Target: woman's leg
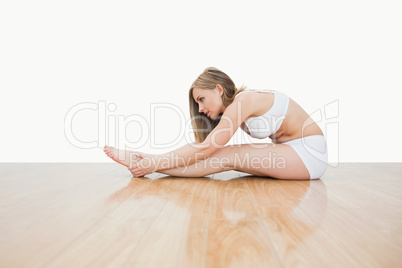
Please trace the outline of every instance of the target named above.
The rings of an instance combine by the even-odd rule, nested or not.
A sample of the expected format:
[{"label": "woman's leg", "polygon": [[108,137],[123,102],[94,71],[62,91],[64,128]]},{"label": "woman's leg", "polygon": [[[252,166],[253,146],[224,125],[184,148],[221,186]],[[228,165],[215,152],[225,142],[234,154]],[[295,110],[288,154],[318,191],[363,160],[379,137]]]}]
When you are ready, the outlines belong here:
[{"label": "woman's leg", "polygon": [[[120,164],[125,165],[123,166],[129,167],[134,163],[138,161],[143,157],[151,156],[155,156],[152,154],[148,154],[137,151],[127,150],[116,149],[116,148],[108,146],[104,146],[104,151],[106,154],[108,156],[113,160]],[[184,150],[184,151],[188,149],[187,147],[191,147],[193,143],[190,143],[183,146],[175,150]],[[137,154],[141,154],[141,157],[138,157]]]},{"label": "woman's leg", "polygon": [[[198,163],[197,165],[195,164],[188,166],[162,170],[157,172],[160,173],[173,176],[192,177],[200,177],[220,172],[226,170],[232,170],[226,166],[215,168],[216,164],[210,163],[209,164],[210,160],[205,160]],[[142,155],[142,157],[153,156],[152,154],[148,154],[137,151],[125,150],[118,149],[109,146],[105,146],[104,151],[110,158],[118,163],[128,167],[135,162],[140,160],[141,157],[137,157],[136,154]],[[181,147],[185,151],[187,146],[191,146],[191,144],[187,144]],[[213,161],[218,160],[216,155]]]},{"label": "woman's leg", "polygon": [[286,179],[305,180],[310,178],[310,174],[297,153],[293,148],[288,145],[282,144],[242,144],[227,146],[221,149],[207,159],[198,162],[189,166],[157,171],[160,173],[180,177],[200,177],[224,171],[235,170],[258,176],[270,177],[280,179]]},{"label": "woman's leg", "polygon": [[156,171],[159,173],[177,177],[201,177],[224,171],[234,170],[231,166],[226,163],[220,162],[222,163],[217,163],[217,161],[222,161],[218,158],[213,156],[209,158],[188,166],[174,168]]}]

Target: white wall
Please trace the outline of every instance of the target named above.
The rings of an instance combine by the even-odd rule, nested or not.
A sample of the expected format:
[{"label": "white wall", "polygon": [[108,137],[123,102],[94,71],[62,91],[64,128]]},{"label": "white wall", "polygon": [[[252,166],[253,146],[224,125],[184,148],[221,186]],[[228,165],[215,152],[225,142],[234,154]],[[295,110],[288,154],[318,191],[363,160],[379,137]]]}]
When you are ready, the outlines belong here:
[{"label": "white wall", "polygon": [[[214,66],[229,74],[238,86],[245,84],[250,88],[275,89],[285,92],[310,113],[318,115],[326,106],[334,118],[326,119],[324,114],[319,124],[325,130],[329,144],[331,162],[365,161],[401,161],[402,135],[399,118],[402,114],[400,100],[402,65],[401,5],[399,1],[208,1],[57,1],[1,1],[0,8],[0,124],[1,162],[103,162],[109,162],[102,150],[104,143],[120,146],[129,145],[145,152],[166,152],[186,143],[184,136],[168,148],[155,149],[139,127],[141,122],[150,123],[151,104],[160,102],[169,103],[186,114],[182,121],[174,109],[156,109],[154,133],[156,143],[167,143],[176,139],[188,119],[188,89],[195,78],[208,66]],[[75,147],[65,135],[65,119],[74,107],[83,103],[101,106],[98,110],[81,110],[72,120],[72,132],[81,142],[102,139],[89,149]],[[262,142],[250,138],[238,131],[231,142]],[[115,110],[106,110],[98,132],[98,112],[102,112],[102,105],[115,104]],[[120,132],[116,133],[112,123],[119,118],[133,121],[126,126],[120,122]],[[110,135],[105,137],[104,123],[109,123]],[[118,141],[112,141],[112,137],[121,135]]]}]

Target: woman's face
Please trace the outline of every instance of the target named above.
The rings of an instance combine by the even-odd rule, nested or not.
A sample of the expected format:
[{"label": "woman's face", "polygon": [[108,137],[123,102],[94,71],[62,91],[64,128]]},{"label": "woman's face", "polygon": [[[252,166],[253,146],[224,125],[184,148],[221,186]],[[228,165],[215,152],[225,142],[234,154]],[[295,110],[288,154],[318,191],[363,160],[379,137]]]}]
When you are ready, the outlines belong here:
[{"label": "woman's face", "polygon": [[221,97],[223,93],[223,88],[218,84],[214,89],[210,90],[211,89],[193,88],[193,96],[194,100],[198,103],[199,112],[206,114],[209,118],[214,119],[220,114],[223,113],[224,109],[223,103]]}]

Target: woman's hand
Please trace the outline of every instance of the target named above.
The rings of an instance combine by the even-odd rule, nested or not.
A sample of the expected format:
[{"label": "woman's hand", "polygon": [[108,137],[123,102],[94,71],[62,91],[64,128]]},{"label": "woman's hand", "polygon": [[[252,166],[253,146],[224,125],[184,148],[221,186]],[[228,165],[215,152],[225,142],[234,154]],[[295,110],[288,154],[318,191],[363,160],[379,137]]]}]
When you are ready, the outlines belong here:
[{"label": "woman's hand", "polygon": [[141,154],[140,153],[135,155],[141,159],[135,163],[133,163],[131,167],[128,167],[129,171],[131,172],[134,177],[142,177],[148,174],[152,173],[156,171],[156,165],[155,165],[150,157],[145,157]]}]

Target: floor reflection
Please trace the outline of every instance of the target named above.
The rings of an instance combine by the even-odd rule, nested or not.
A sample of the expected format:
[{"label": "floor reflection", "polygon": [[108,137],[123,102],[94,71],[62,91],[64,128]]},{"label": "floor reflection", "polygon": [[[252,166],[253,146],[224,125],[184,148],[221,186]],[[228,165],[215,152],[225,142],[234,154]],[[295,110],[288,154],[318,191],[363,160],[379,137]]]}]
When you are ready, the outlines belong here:
[{"label": "floor reflection", "polygon": [[177,241],[170,239],[167,243],[174,244],[184,240],[186,245],[180,248],[187,250],[187,257],[180,259],[190,265],[200,261],[200,256],[207,254],[206,261],[219,266],[229,266],[234,263],[250,265],[250,259],[257,263],[266,262],[272,264],[277,262],[276,254],[283,255],[283,252],[275,253],[275,249],[289,253],[294,250],[319,227],[325,215],[327,207],[327,194],[325,185],[322,180],[302,181],[290,181],[251,176],[246,176],[239,178],[235,173],[232,177],[227,177],[223,180],[207,178],[187,178],[166,176],[155,180],[144,178],[133,178],[127,186],[109,197],[108,202],[139,201],[143,203],[161,202],[161,198],[167,202],[160,213],[155,214],[156,219],[164,219],[179,222],[167,231],[177,233]]}]

